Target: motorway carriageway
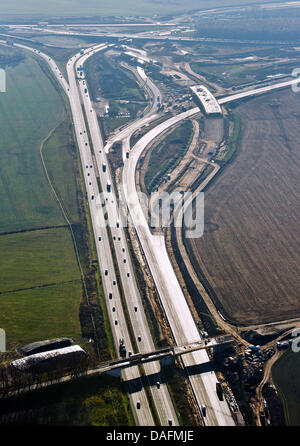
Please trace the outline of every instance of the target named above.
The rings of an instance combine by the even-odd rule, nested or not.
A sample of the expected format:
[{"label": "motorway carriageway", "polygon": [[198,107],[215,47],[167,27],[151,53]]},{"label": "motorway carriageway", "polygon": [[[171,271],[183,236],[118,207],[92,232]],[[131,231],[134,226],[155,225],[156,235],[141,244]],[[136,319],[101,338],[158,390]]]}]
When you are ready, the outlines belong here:
[{"label": "motorway carriageway", "polygon": [[[155,349],[150,330],[143,307],[142,300],[137,285],[133,266],[131,260],[125,232],[121,224],[117,225],[118,218],[116,197],[114,191],[113,183],[106,154],[103,148],[103,141],[98,122],[97,116],[93,108],[85,79],[78,78],[78,83],[90,133],[92,143],[94,150],[94,157],[97,167],[94,167],[99,174],[102,192],[107,191],[107,184],[110,183],[111,191],[104,193],[104,202],[100,203],[99,190],[91,187],[87,188],[89,196],[93,195],[96,205],[101,208],[102,215],[107,212],[113,244],[119,269],[122,289],[123,289],[129,315],[133,329],[136,343],[138,350],[146,352]],[[170,420],[172,420],[172,425],[178,425],[178,420],[166,384],[162,383],[160,375],[160,366],[159,362],[155,362],[143,366],[147,379],[151,376],[150,390],[152,395],[158,416],[162,425],[168,425]],[[121,298],[108,302],[108,311],[112,314],[112,308],[122,307]],[[90,54],[83,55],[76,61],[75,70],[78,74],[78,69],[82,66]],[[95,237],[97,245],[104,245],[104,237],[100,241],[97,233]],[[103,257],[99,256],[100,262],[104,270],[110,271],[103,263]],[[132,345],[125,343],[126,348],[132,352]],[[107,242],[105,250],[111,250],[111,246]],[[94,217],[95,225],[92,226],[97,226],[97,213]],[[107,165],[105,171],[103,169],[103,164]],[[159,388],[155,383],[160,382]],[[102,277],[106,277],[103,270]],[[103,229],[101,224],[99,229]],[[72,73],[69,74],[74,77]]]}]

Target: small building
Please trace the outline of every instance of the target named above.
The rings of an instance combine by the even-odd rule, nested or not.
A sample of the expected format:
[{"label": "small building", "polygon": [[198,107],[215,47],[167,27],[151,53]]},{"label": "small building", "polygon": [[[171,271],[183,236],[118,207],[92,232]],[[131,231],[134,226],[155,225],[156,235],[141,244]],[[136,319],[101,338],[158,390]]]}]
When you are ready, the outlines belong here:
[{"label": "small building", "polygon": [[53,350],[70,346],[73,344],[73,340],[69,338],[65,337],[61,337],[63,338],[58,338],[54,339],[35,342],[19,348],[17,350],[21,355],[26,356],[32,355],[34,354],[43,352]]},{"label": "small building", "polygon": [[60,368],[69,368],[73,366],[78,366],[80,362],[86,359],[88,355],[81,347],[77,345],[73,345],[68,347],[47,351],[41,353],[37,353],[23,358],[12,361],[11,366],[20,371],[26,373],[41,373],[48,372],[52,370],[56,370]]}]

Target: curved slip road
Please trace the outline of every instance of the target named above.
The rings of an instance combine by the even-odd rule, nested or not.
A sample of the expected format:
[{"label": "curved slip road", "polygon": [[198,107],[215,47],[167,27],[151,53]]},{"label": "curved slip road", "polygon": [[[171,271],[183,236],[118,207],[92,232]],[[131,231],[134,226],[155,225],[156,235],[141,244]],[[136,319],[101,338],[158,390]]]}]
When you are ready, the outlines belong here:
[{"label": "curved slip road", "polygon": [[[155,283],[177,345],[182,345],[192,343],[199,340],[199,333],[168,256],[163,236],[152,235],[138,199],[135,181],[135,173],[138,160],[146,147],[160,134],[177,123],[194,115],[200,111],[198,107],[171,118],[151,130],[136,143],[130,153],[130,158],[125,160],[123,175],[123,184],[124,192],[130,213]],[[192,374],[196,371],[194,366],[198,365],[206,367],[210,361],[206,351],[200,351],[185,355],[183,360],[193,389],[194,395],[199,406],[206,405],[206,413],[205,424],[213,426],[235,425],[226,401],[219,401],[216,392],[217,377],[213,371]]]}]

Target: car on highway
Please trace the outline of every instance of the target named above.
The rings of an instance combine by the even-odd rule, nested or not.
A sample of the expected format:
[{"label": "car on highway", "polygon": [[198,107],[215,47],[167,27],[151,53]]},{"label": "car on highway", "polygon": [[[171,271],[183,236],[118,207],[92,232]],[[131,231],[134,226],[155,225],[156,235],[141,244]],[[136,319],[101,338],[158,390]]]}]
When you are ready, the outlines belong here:
[{"label": "car on highway", "polygon": [[140,409],[141,406],[140,401],[139,402],[138,400],[136,405],[137,409]]},{"label": "car on highway", "polygon": [[112,293],[110,291],[109,296],[110,301],[112,298]]},{"label": "car on highway", "polygon": [[169,426],[172,426],[172,419],[168,419],[168,422]]},{"label": "car on highway", "polygon": [[203,417],[206,417],[206,407],[207,406],[203,405],[201,406],[201,410]]},{"label": "car on highway", "polygon": [[137,309],[138,309],[136,305],[134,308],[135,313],[136,311],[137,313]]},{"label": "car on highway", "polygon": [[116,309],[113,305],[112,310],[113,313],[114,311],[115,313]]},{"label": "car on highway", "polygon": [[99,235],[98,240],[101,241],[102,239],[101,235],[100,237]]},{"label": "car on highway", "polygon": [[113,280],[113,285],[116,285],[116,280]]},{"label": "car on highway", "polygon": [[108,273],[108,270],[106,268],[105,270],[105,274],[107,277]]},{"label": "car on highway", "polygon": [[159,390],[160,387],[160,383],[161,382],[157,381],[156,385]]},{"label": "car on highway", "polygon": [[126,263],[126,259],[124,257],[123,262],[124,263]]},{"label": "car on highway", "polygon": [[91,199],[94,200],[94,195],[91,195]]},{"label": "car on highway", "polygon": [[141,342],[141,336],[139,334],[138,339],[138,341]]},{"label": "car on highway", "polygon": [[127,276],[128,277],[130,277],[130,273],[128,271]]},{"label": "car on highway", "polygon": [[115,325],[118,325],[118,321],[116,319],[115,321]]}]

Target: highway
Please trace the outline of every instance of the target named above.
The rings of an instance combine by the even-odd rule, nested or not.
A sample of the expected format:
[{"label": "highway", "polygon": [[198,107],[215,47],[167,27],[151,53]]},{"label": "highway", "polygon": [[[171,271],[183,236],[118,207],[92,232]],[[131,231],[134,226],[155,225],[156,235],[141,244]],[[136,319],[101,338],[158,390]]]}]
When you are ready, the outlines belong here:
[{"label": "highway", "polygon": [[[163,236],[152,235],[138,199],[135,181],[135,172],[138,160],[146,147],[160,134],[177,123],[189,118],[200,111],[197,107],[171,118],[151,130],[137,142],[131,151],[130,158],[126,160],[123,171],[123,184],[125,197],[128,204],[130,213],[151,272],[169,323],[177,345],[196,342],[201,338],[174,271],[166,249],[165,240]],[[206,405],[207,413],[205,420],[206,425],[215,426],[235,425],[227,403],[219,400],[216,394],[216,385],[217,379],[214,372],[206,372],[201,374],[189,375],[194,394],[199,406]],[[185,356],[183,360],[188,371],[191,367],[209,362],[209,358],[206,352],[200,351]]]},{"label": "highway", "polygon": [[[135,173],[138,160],[146,147],[160,134],[177,123],[198,113],[200,108],[196,107],[188,111],[169,119],[148,132],[145,136],[141,138],[131,150],[129,144],[130,137],[139,126],[139,121],[128,126],[106,145],[106,152],[115,141],[123,140],[123,155],[124,165],[122,181],[125,198],[128,205],[130,214],[158,292],[162,304],[177,345],[192,343],[200,339],[199,333],[188,306],[168,256],[163,236],[152,235],[138,199],[135,181]],[[216,385],[217,379],[215,374],[210,372],[188,376],[189,377],[195,397],[200,409],[203,403],[207,408],[205,421],[206,425],[235,425],[227,403],[219,400],[216,394]],[[210,362],[206,352],[197,352],[186,356],[184,360],[187,371],[197,364],[202,364]],[[146,83],[151,90],[154,98],[160,92],[149,79]],[[139,74],[145,82],[146,75],[144,71],[140,69]],[[130,150],[129,158],[124,157],[124,152]],[[155,107],[151,112],[156,112]]]},{"label": "highway", "polygon": [[[124,339],[126,345],[129,349],[133,349],[128,330],[121,302],[121,298],[111,250],[109,237],[104,222],[104,217],[102,205],[96,198],[99,194],[96,171],[89,142],[76,79],[76,74],[74,70],[77,61],[81,56],[79,52],[69,60],[67,64],[67,70],[70,87],[70,102],[76,136],[78,143],[84,176],[96,246],[106,303],[115,344],[117,349],[119,344],[119,339]],[[154,421],[148,401],[146,393],[140,381],[141,390],[137,390],[132,387],[129,389],[131,403],[137,424],[142,425],[154,425]],[[124,371],[124,379],[127,381],[141,380],[139,369],[133,366],[132,370],[128,370]],[[84,54],[93,55],[95,50],[103,50],[107,47],[104,45],[100,45],[86,50]],[[141,408],[136,409],[139,401]],[[111,311],[114,305],[115,311]]]},{"label": "highway", "polygon": [[[133,330],[138,351],[142,352],[154,350],[154,345],[136,280],[127,242],[126,234],[122,226],[121,219],[118,215],[117,201],[108,161],[105,153],[97,116],[93,108],[85,78],[79,79],[77,84],[81,95],[81,99],[85,112],[96,162],[95,168],[99,176],[103,195],[99,198],[98,188],[89,192],[94,195],[96,204],[101,207],[101,217],[97,223],[97,213],[93,219],[99,226],[101,233],[106,232],[106,228],[103,228],[103,214],[107,213],[112,242],[120,275],[121,285],[126,302],[129,316]],[[144,366],[146,376],[151,376],[152,382],[160,382],[160,386],[150,384],[150,389],[161,425],[168,425],[171,419],[173,425],[178,425],[178,419],[166,384],[163,384],[160,375],[160,362],[154,362]],[[83,66],[88,57],[94,53],[89,52],[79,57],[73,65],[68,65],[68,71],[69,79],[73,77],[72,82],[70,80],[71,92],[74,79],[74,67],[76,74],[78,68]],[[119,315],[122,310],[122,305],[120,297],[107,301],[108,311]],[[109,240],[101,236],[101,240],[98,244],[105,248],[106,253],[111,251]],[[128,351],[134,352],[131,344],[126,340],[125,345]],[[95,236],[96,244],[99,239],[98,232]],[[106,192],[108,182],[110,186],[110,192]],[[106,268],[102,266],[110,272],[112,267]],[[103,257],[99,256],[101,265]],[[104,207],[100,204],[103,199]],[[105,278],[105,271],[101,274]],[[105,172],[102,165],[106,166]]]},{"label": "highway", "polygon": [[223,98],[217,99],[217,100],[220,105],[237,100],[238,100],[251,96],[265,93],[278,89],[284,88],[295,85],[296,86],[300,87],[300,81],[299,77],[298,77],[291,80],[279,83],[274,84],[267,86],[255,89],[253,89],[239,93],[227,96]]}]

